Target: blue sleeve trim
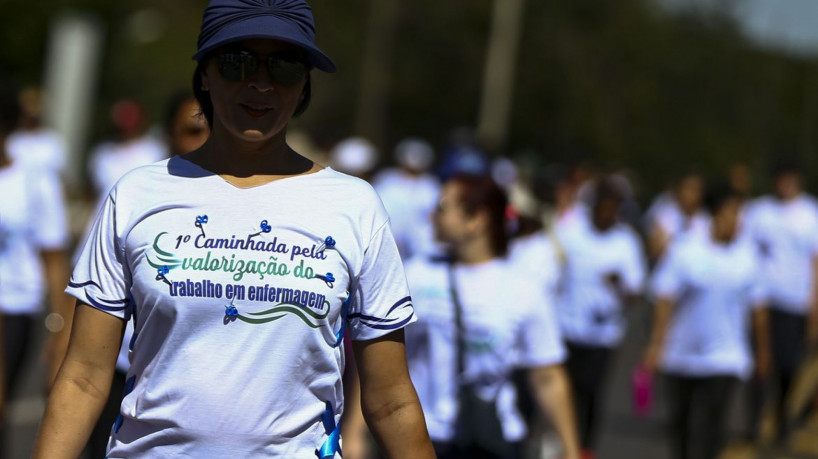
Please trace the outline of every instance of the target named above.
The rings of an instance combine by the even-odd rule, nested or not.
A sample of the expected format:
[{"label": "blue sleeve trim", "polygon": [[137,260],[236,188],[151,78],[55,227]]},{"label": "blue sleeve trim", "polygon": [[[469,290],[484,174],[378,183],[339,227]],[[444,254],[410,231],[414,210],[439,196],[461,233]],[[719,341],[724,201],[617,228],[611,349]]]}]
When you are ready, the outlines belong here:
[{"label": "blue sleeve trim", "polygon": [[93,281],[90,280],[82,283],[76,283],[72,281],[69,281],[68,286],[72,288],[79,288],[84,287],[90,285],[92,285],[96,287],[101,290],[101,288],[98,284]]},{"label": "blue sleeve trim", "polygon": [[414,313],[405,319],[398,323],[392,324],[380,324],[382,325],[375,324],[370,324],[363,321],[362,324],[370,328],[381,330],[396,330],[402,328],[408,324],[414,317]]},{"label": "blue sleeve trim", "polygon": [[397,302],[388,310],[387,315],[391,314],[393,311],[406,303],[410,303],[412,299],[411,300],[411,296],[407,296]]}]

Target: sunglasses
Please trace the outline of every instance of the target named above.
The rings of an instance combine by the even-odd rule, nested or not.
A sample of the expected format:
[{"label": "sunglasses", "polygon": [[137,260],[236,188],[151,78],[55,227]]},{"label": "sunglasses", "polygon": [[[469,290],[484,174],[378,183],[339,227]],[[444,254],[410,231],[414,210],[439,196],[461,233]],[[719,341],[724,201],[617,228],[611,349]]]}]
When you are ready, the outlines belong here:
[{"label": "sunglasses", "polygon": [[[283,85],[294,85],[302,81],[308,73],[308,69],[298,53],[289,52],[270,54],[264,61],[268,71],[274,81]],[[239,82],[253,76],[261,66],[261,57],[244,49],[239,51],[228,51],[221,53],[218,57],[218,71],[227,80],[233,82]]]}]

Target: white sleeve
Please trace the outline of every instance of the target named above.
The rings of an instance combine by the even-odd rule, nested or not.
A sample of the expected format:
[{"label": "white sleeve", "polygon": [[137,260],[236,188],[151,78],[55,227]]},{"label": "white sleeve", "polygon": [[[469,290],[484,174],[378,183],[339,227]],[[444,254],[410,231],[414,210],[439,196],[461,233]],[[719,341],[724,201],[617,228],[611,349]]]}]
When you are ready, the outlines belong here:
[{"label": "white sleeve", "polygon": [[645,255],[638,237],[632,233],[628,233],[627,243],[625,247],[626,251],[623,267],[623,281],[626,291],[633,294],[638,294],[643,292],[646,274],[646,264]]},{"label": "white sleeve", "polygon": [[41,219],[35,227],[35,238],[40,249],[53,250],[65,249],[68,244],[68,228],[62,185],[59,178],[55,174],[44,171],[38,171],[36,176],[31,178],[32,182],[32,188],[35,194],[34,199],[34,214]]},{"label": "white sleeve", "polygon": [[86,304],[125,320],[129,319],[131,311],[129,295],[131,281],[126,262],[122,242],[119,237],[116,216],[116,198],[113,190],[103,204],[77,261],[66,292]]},{"label": "white sleeve", "polygon": [[[757,253],[753,259],[753,280],[749,288],[749,296],[750,306],[754,308],[762,307],[767,305],[768,297],[768,288],[766,280],[765,271],[762,269],[763,263],[762,257]],[[753,246],[754,250],[757,247]]]},{"label": "white sleeve", "polygon": [[364,253],[364,258],[360,273],[353,282],[348,319],[350,339],[362,341],[374,339],[402,328],[416,320],[403,266],[387,220],[374,234]]},{"label": "white sleeve", "polygon": [[545,366],[561,363],[565,360],[566,354],[553,306],[546,295],[539,293],[539,289],[530,289],[529,299],[530,305],[527,309],[528,314],[521,322],[518,337],[519,358],[517,365],[526,368]]},{"label": "white sleeve", "polygon": [[658,263],[651,282],[651,289],[652,293],[655,298],[665,298],[676,299],[682,288],[682,277],[679,265],[678,255],[676,246],[672,246]]}]

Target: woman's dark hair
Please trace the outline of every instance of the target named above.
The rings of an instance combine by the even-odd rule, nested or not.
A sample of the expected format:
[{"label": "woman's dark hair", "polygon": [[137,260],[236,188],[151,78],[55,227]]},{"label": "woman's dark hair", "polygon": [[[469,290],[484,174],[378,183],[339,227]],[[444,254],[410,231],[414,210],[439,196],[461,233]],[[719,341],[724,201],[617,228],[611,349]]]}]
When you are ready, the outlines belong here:
[{"label": "woman's dark hair", "polygon": [[607,176],[599,179],[593,186],[593,200],[594,204],[604,201],[610,201],[620,203],[625,200],[626,194],[622,183],[614,176]]},{"label": "woman's dark hair", "polygon": [[714,215],[720,211],[724,205],[734,200],[742,202],[746,199],[745,195],[739,191],[734,189],[727,183],[718,183],[707,187],[707,191],[705,195],[703,203],[705,208],[711,216]]},{"label": "woman's dark hair", "polygon": [[0,79],[0,134],[8,134],[15,130],[19,122],[21,111],[18,94],[16,87],[5,80]]},{"label": "woman's dark hair", "polygon": [[489,221],[489,229],[492,248],[496,256],[505,256],[508,248],[508,236],[506,214],[508,202],[506,194],[489,176],[455,175],[448,182],[459,184],[461,192],[459,198],[461,206],[467,215],[473,215],[481,211],[486,211]]},{"label": "woman's dark hair", "polygon": [[[209,92],[202,88],[202,73],[211,56],[208,56],[201,60],[197,65],[192,78],[192,86],[194,97],[200,104],[202,113],[206,120],[209,128],[213,128],[213,107]],[[311,77],[309,71],[307,75],[307,80],[297,107],[292,117],[297,117],[304,113],[310,104],[311,96]]]}]

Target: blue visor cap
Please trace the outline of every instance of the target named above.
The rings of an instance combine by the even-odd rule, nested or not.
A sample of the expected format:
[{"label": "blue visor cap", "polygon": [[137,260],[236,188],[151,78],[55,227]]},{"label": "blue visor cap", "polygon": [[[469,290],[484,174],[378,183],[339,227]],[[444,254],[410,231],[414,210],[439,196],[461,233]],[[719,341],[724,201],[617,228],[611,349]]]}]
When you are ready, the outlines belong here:
[{"label": "blue visor cap", "polygon": [[205,11],[201,30],[198,41],[198,49],[193,58],[198,63],[210,52],[221,46],[232,42],[256,38],[280,40],[303,48],[309,65],[329,73],[336,72],[336,65],[314,44],[315,28],[310,6],[304,0],[212,0]]}]

